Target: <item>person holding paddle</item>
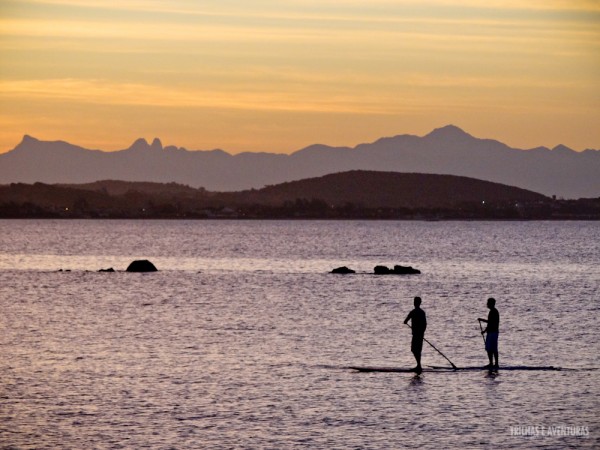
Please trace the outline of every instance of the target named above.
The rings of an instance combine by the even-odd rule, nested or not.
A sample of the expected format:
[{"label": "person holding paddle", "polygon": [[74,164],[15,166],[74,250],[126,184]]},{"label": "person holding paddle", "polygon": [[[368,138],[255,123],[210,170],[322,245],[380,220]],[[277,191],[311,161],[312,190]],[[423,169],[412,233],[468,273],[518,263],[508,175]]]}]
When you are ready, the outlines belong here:
[{"label": "person holding paddle", "polygon": [[[499,365],[498,360],[498,346],[499,324],[500,319],[498,310],[495,307],[495,298],[488,298],[487,302],[487,306],[490,310],[488,315],[488,319],[478,318],[481,328],[481,322],[487,323],[487,327],[481,330],[482,335],[487,333],[485,341],[485,348],[487,352],[489,360],[489,364],[486,368],[498,370]],[[493,359],[495,359],[495,366],[493,363]]]},{"label": "person holding paddle", "polygon": [[409,313],[404,322],[405,325],[410,319],[411,321],[412,335],[411,350],[416,360],[417,366],[413,370],[418,374],[422,373],[421,358],[424,336],[427,325],[425,312],[420,308],[421,302],[421,297],[414,297],[414,309]]}]

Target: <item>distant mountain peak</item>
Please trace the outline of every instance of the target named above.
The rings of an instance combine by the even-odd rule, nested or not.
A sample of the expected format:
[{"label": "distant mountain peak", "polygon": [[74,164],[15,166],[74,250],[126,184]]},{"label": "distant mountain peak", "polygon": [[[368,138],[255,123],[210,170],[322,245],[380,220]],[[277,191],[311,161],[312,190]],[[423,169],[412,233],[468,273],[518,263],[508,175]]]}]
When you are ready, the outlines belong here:
[{"label": "distant mountain peak", "polygon": [[163,147],[161,142],[159,138],[154,138],[154,139],[151,145],[151,149],[156,150],[163,150]]},{"label": "distant mountain peak", "polygon": [[564,153],[568,154],[575,153],[575,151],[566,146],[562,144],[559,144],[552,149],[552,152],[560,153]]},{"label": "distant mountain peak", "polygon": [[32,142],[41,142],[37,139],[27,134],[25,134],[22,139],[21,144],[31,143]]},{"label": "distant mountain peak", "polygon": [[473,138],[473,137],[460,128],[454,125],[448,125],[443,127],[435,129],[424,137],[432,138],[441,139]]},{"label": "distant mountain peak", "polygon": [[158,151],[162,151],[163,147],[162,143],[159,138],[154,138],[151,145],[145,138],[138,138],[127,150],[140,151],[146,151],[151,150]]},{"label": "distant mountain peak", "polygon": [[135,140],[133,144],[130,146],[128,150],[145,150],[149,148],[150,146],[147,141],[143,138],[138,138],[140,139]]},{"label": "distant mountain peak", "polygon": [[41,142],[41,141],[27,134],[25,134],[22,139],[20,143],[13,149],[15,150],[22,151],[32,147],[37,147]]}]

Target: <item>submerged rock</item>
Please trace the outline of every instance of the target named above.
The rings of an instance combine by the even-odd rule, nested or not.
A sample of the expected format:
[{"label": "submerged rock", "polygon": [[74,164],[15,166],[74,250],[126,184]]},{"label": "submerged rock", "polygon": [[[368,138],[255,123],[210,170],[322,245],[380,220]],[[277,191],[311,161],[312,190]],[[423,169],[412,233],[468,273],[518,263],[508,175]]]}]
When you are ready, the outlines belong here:
[{"label": "submerged rock", "polygon": [[107,269],[101,269],[97,271],[99,272],[115,272],[115,271],[112,267]]},{"label": "submerged rock", "polygon": [[148,260],[136,260],[131,263],[126,270],[128,272],[154,272],[158,269]]},{"label": "submerged rock", "polygon": [[331,273],[336,274],[352,274],[356,273],[355,271],[345,266],[341,266],[343,267],[339,267],[332,270]]}]

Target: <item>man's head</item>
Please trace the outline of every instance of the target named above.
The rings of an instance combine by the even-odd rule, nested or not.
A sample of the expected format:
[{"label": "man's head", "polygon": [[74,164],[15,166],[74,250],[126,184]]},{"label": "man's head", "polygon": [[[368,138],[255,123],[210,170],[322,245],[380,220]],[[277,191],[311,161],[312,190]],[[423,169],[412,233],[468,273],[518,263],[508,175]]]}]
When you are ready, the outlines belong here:
[{"label": "man's head", "polygon": [[421,303],[421,298],[417,296],[418,297],[414,297],[414,306],[416,307],[420,307]]},{"label": "man's head", "polygon": [[494,307],[496,302],[494,298],[488,298],[487,303],[487,307],[491,309],[492,308]]}]

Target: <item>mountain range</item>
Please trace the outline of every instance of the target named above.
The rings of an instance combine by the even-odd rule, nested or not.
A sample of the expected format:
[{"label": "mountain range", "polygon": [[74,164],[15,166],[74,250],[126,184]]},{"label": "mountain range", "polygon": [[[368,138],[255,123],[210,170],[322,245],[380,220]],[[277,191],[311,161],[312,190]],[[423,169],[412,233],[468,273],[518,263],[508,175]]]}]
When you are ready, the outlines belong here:
[{"label": "mountain range", "polygon": [[310,146],[290,154],[256,153],[247,152],[233,155],[221,150],[190,150],[173,146],[164,147],[158,138],[149,143],[144,139],[138,139],[127,149],[111,152],[87,149],[61,141],[42,141],[26,135],[14,149],[0,155],[0,184],[19,182],[28,183],[88,183],[104,179],[166,183],[173,182],[214,191],[238,191],[341,172],[356,170],[459,175],[510,185],[544,194],[567,198],[600,197],[600,150],[574,151],[562,145],[553,148],[539,147],[526,150],[512,148],[496,140],[476,138],[455,126],[449,125],[435,130],[425,136],[399,135],[352,147],[333,147],[319,144]]}]

